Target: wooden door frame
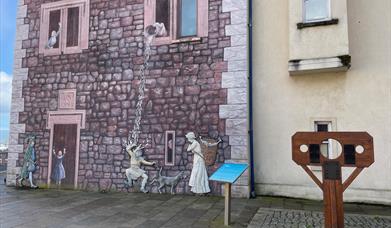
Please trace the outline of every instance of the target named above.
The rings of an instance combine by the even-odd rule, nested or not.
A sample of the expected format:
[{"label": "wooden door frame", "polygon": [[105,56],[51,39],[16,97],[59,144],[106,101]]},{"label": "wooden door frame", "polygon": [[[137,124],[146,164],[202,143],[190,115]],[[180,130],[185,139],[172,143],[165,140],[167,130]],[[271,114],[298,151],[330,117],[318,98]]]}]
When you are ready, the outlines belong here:
[{"label": "wooden door frame", "polygon": [[59,124],[76,124],[77,126],[76,144],[75,157],[75,171],[74,184],[74,188],[77,189],[78,180],[79,162],[79,156],[80,134],[80,129],[85,129],[85,114],[86,116],[85,110],[62,110],[60,111],[54,111],[48,112],[48,122],[47,127],[50,131],[50,140],[49,151],[47,184],[49,188],[51,182],[52,162],[52,155],[54,135],[54,125]]}]

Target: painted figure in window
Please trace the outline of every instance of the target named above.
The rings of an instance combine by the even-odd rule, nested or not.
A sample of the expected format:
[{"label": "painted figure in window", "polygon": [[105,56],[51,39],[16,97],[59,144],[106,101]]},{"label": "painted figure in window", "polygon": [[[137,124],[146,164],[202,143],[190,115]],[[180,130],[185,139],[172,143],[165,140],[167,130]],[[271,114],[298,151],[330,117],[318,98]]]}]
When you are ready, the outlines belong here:
[{"label": "painted figure in window", "polygon": [[125,172],[127,179],[126,181],[125,179],[125,184],[128,188],[133,186],[133,181],[134,181],[141,177],[142,181],[140,190],[145,193],[148,193],[148,190],[146,190],[145,186],[148,180],[148,175],[147,175],[145,170],[141,169],[141,165],[145,165],[152,166],[156,165],[156,163],[147,161],[142,157],[142,150],[145,148],[140,145],[138,147],[137,145],[131,142],[125,145],[126,151],[129,154],[130,158],[130,166]]},{"label": "painted figure in window", "polygon": [[52,174],[52,178],[59,187],[61,184],[62,179],[65,179],[65,170],[63,164],[64,157],[66,153],[66,149],[64,147],[64,151],[59,150],[56,154],[55,150],[53,150],[53,153],[55,162]]},{"label": "painted figure in window", "polygon": [[147,26],[144,33],[145,41],[147,44],[151,44],[153,39],[156,37],[160,37],[168,35],[164,24],[157,22],[152,25]]},{"label": "painted figure in window", "polygon": [[61,23],[59,23],[59,28],[57,32],[53,30],[46,46],[46,49],[52,49],[55,45],[57,42],[57,38],[60,33],[61,29]]},{"label": "painted figure in window", "polygon": [[189,182],[189,186],[191,187],[191,191],[194,193],[199,194],[205,194],[210,192],[210,190],[207,171],[206,169],[205,160],[204,156],[202,152],[200,143],[196,140],[196,135],[192,132],[188,132],[185,136],[190,143],[190,144],[187,149],[188,152],[192,152],[194,156],[193,161],[193,166]]},{"label": "painted figure in window", "polygon": [[28,146],[24,155],[23,164],[19,178],[17,180],[17,184],[20,184],[21,186],[25,186],[24,185],[23,181],[28,178],[30,183],[30,187],[33,188],[37,188],[37,187],[33,182],[33,173],[39,168],[37,164],[36,163],[36,155],[34,145],[35,147],[35,136],[32,136],[28,138]]}]

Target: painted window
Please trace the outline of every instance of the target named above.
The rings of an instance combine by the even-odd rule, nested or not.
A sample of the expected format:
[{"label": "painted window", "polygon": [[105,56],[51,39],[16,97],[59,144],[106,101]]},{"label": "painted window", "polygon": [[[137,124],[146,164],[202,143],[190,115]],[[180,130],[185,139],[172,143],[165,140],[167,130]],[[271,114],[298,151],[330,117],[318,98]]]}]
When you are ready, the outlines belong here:
[{"label": "painted window", "polygon": [[178,35],[179,37],[183,37],[196,36],[197,32],[197,1],[195,0],[180,0],[179,3],[180,3],[180,7],[178,9],[179,18],[178,23]]},{"label": "painted window", "polygon": [[175,131],[166,131],[165,136],[165,165],[172,166],[175,164]]},{"label": "painted window", "polygon": [[156,16],[156,22],[161,23],[163,23],[165,26],[167,33],[168,37],[170,34],[170,29],[171,25],[170,20],[170,0],[156,0],[155,14]]},{"label": "painted window", "polygon": [[53,55],[73,53],[79,53],[84,49],[88,49],[89,19],[89,0],[64,0],[56,2],[43,4],[41,6],[40,37],[40,53],[47,55]]},{"label": "painted window", "polygon": [[144,0],[144,28],[155,23],[164,23],[167,33],[167,37],[156,37],[154,41],[154,45],[173,43],[190,39],[204,37],[208,35],[208,8],[209,0]]},{"label": "painted window", "polygon": [[330,0],[303,0],[303,2],[304,22],[308,22],[321,21],[330,19]]}]

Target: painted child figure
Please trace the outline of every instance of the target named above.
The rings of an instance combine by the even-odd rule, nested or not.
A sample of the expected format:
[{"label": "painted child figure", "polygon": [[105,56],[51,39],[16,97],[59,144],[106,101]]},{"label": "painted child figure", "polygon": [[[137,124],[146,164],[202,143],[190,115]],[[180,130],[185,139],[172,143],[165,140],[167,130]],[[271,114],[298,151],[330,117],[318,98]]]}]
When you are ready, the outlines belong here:
[{"label": "painted child figure", "polygon": [[141,156],[142,154],[141,150],[144,149],[140,146],[142,145],[136,146],[135,144],[131,143],[126,146],[126,150],[130,157],[130,166],[125,172],[127,179],[125,182],[125,186],[132,187],[133,185],[133,181],[139,179],[137,178],[142,177],[142,181],[140,190],[145,193],[148,193],[148,190],[144,189],[146,184],[148,179],[148,175],[147,175],[145,170],[141,169],[141,164],[146,165],[153,166],[157,163],[147,161]]},{"label": "painted child figure", "polygon": [[56,154],[55,150],[53,150],[54,160],[55,158],[55,164],[53,170],[52,178],[58,186],[60,186],[63,179],[65,179],[65,170],[63,164],[64,157],[66,153],[66,149],[64,147],[64,151],[63,153],[60,149]]},{"label": "painted child figure", "polygon": [[188,146],[187,150],[188,152],[192,152],[194,155],[193,162],[193,166],[189,182],[189,186],[191,187],[191,191],[194,193],[199,194],[205,194],[210,192],[210,190],[207,171],[206,169],[205,160],[204,156],[202,152],[200,143],[196,140],[196,135],[192,132],[188,132],[185,136],[191,144]]}]

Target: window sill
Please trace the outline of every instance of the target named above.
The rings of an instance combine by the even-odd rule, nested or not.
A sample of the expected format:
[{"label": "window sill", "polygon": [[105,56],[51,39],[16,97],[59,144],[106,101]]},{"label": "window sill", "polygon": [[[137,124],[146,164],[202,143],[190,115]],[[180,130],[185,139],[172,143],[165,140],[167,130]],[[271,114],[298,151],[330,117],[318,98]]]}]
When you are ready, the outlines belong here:
[{"label": "window sill", "polygon": [[310,74],[314,73],[335,72],[342,72],[347,71],[350,67],[351,61],[351,57],[348,55],[344,55],[342,56],[331,57],[325,58],[316,58],[310,59],[294,60],[290,60],[288,66],[289,74],[291,75]]},{"label": "window sill", "polygon": [[58,50],[52,51],[45,50],[41,52],[39,52],[45,56],[54,56],[59,55],[74,54],[78,54],[82,53],[82,50],[84,49],[70,49],[66,50],[62,51],[62,52]]},{"label": "window sill", "polygon": [[153,46],[167,45],[174,44],[185,43],[198,42],[202,40],[202,38],[200,37],[189,37],[178,39],[171,39],[168,37],[157,37],[152,43]]},{"label": "window sill", "polygon": [[334,18],[332,19],[321,21],[309,22],[305,22],[297,23],[297,29],[301,29],[311,27],[323,26],[332,25],[338,24],[339,20],[340,19]]},{"label": "window sill", "polygon": [[184,38],[173,40],[172,39],[172,44],[180,43],[191,42],[196,42],[201,41],[201,37],[186,37],[188,38]]}]

